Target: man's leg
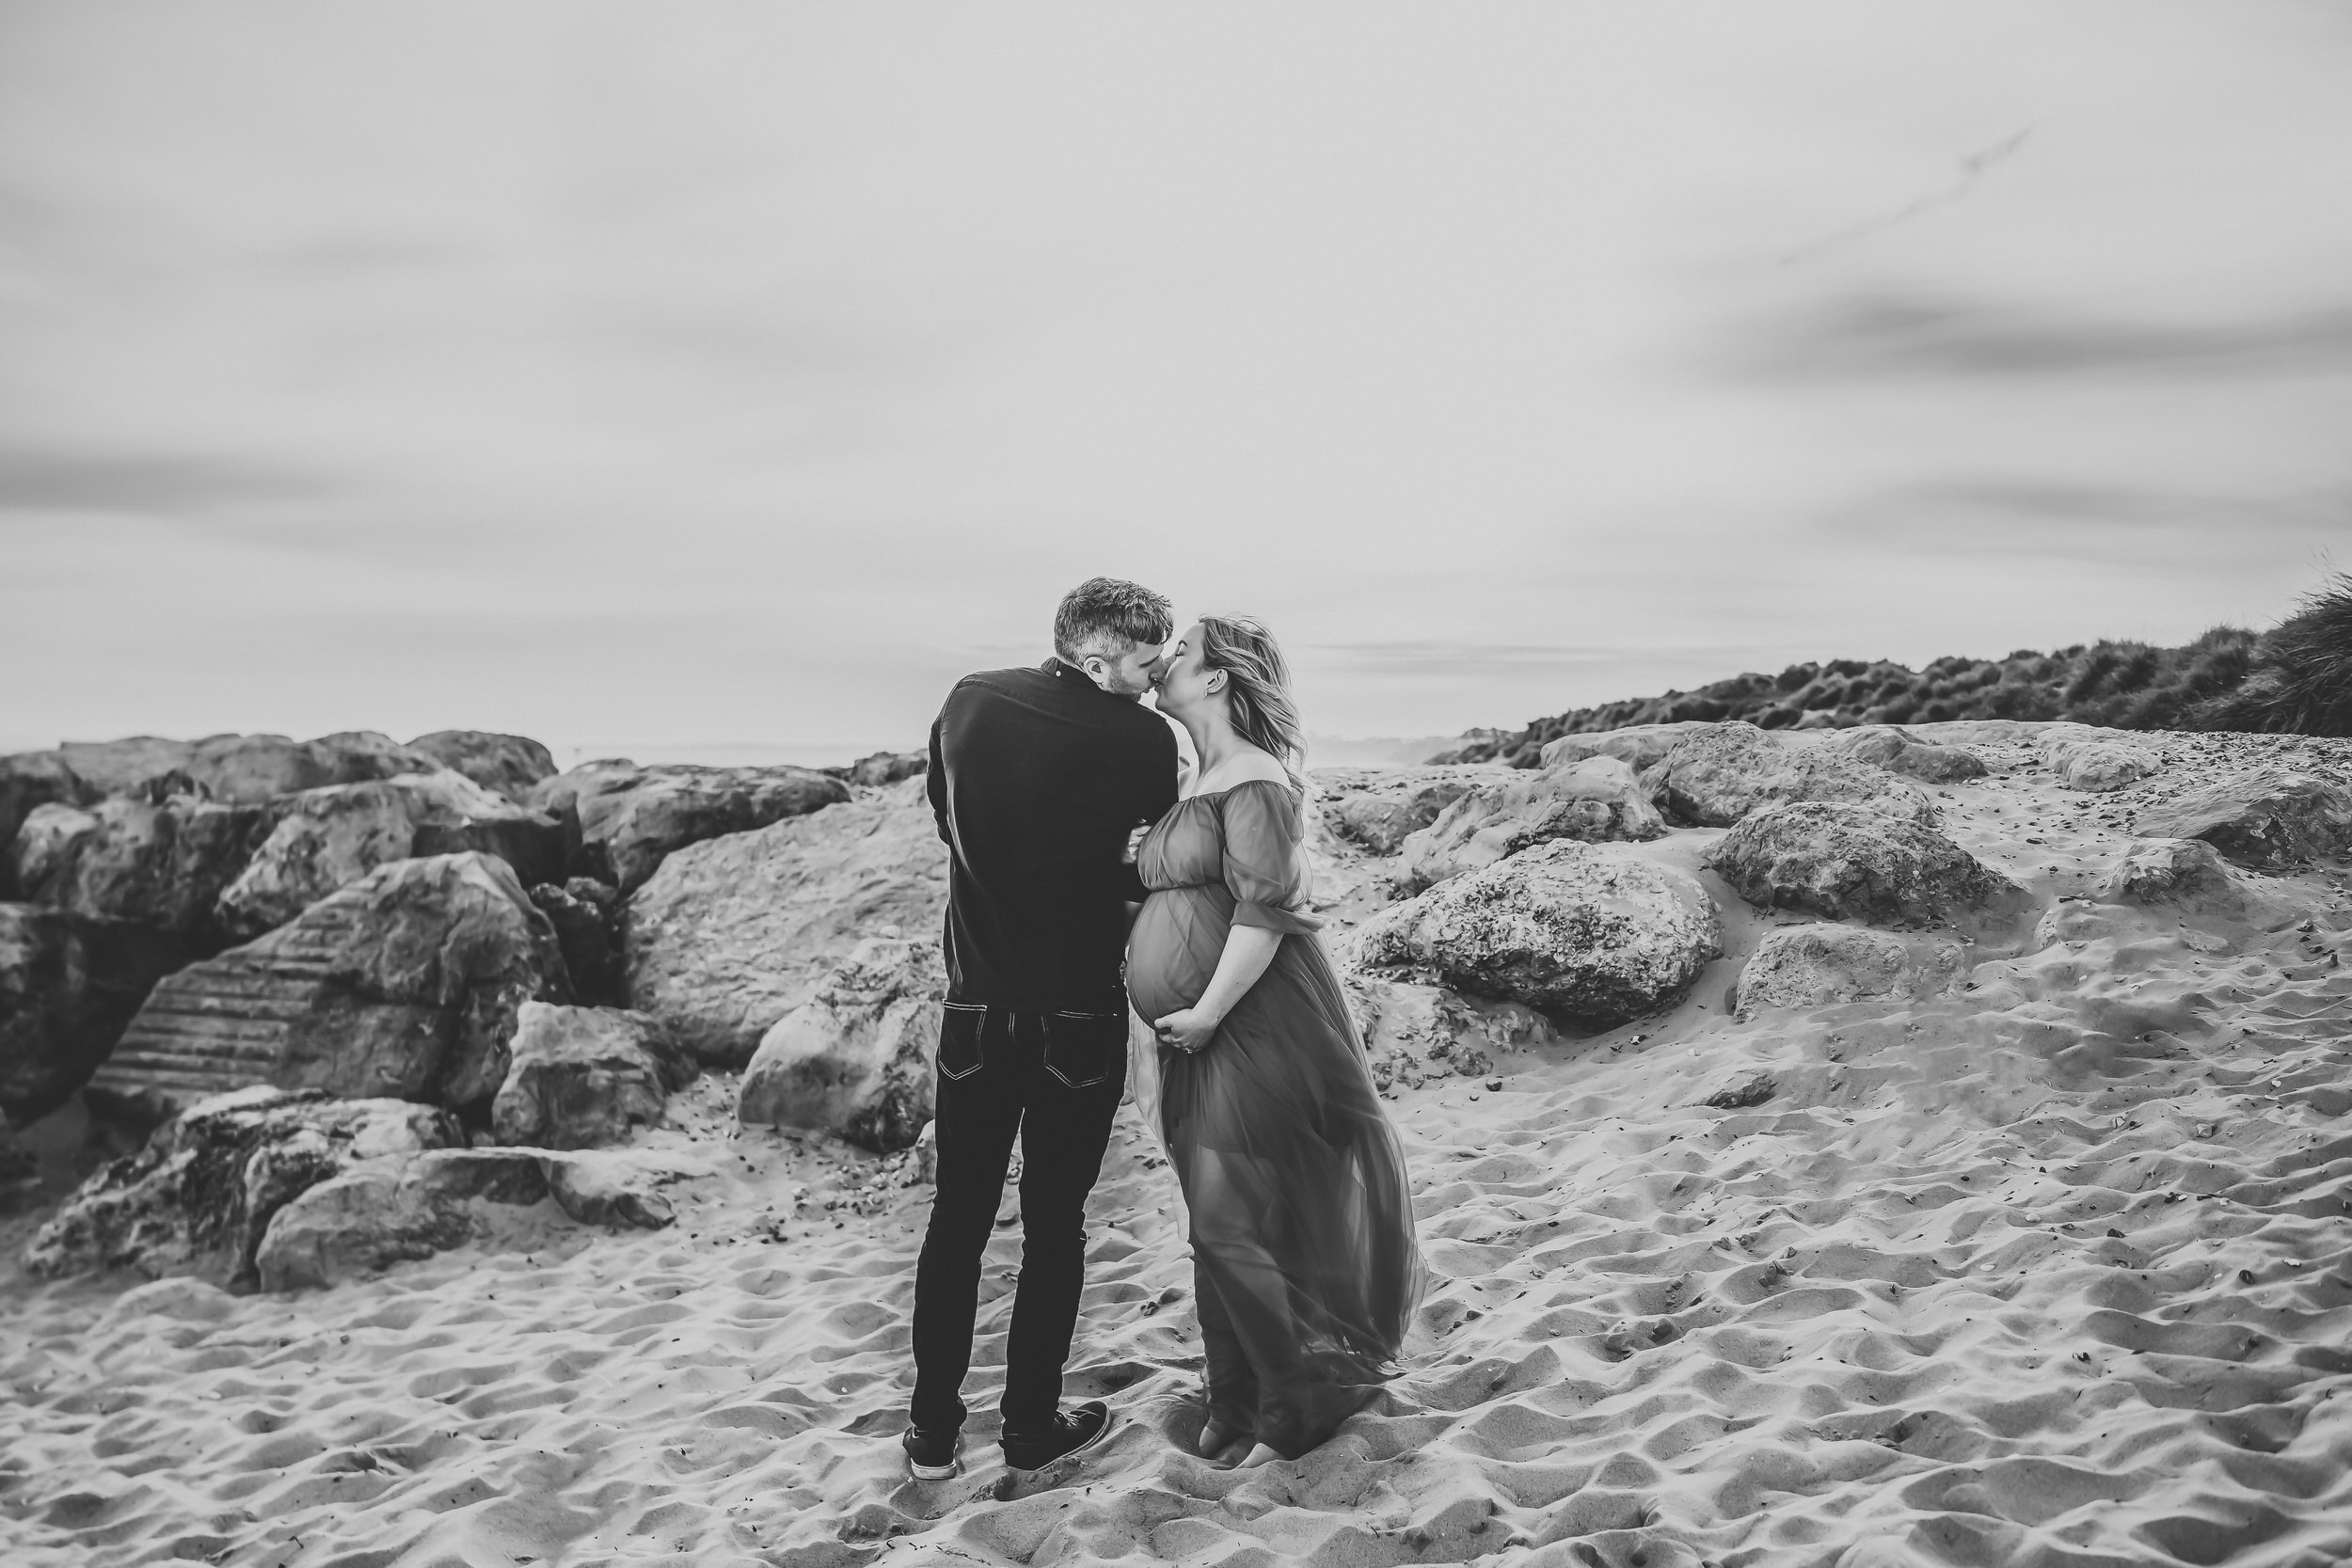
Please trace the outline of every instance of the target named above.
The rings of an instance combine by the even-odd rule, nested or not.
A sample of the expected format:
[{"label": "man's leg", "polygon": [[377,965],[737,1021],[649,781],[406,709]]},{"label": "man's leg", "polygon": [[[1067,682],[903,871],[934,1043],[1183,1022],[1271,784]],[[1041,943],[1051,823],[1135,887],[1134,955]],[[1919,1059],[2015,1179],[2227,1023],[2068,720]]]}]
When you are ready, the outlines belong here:
[{"label": "man's leg", "polygon": [[927,1432],[960,1431],[966,1411],[959,1392],[969,1369],[981,1258],[992,1230],[1022,1109],[1020,1090],[1024,1076],[1003,1045],[1007,1016],[993,1013],[983,1041],[984,1066],[964,1079],[938,1079],[935,1109],[937,1173],[932,1208],[917,1267],[913,1330],[916,1380],[911,1406],[911,1421]]},{"label": "man's leg", "polygon": [[[1022,1137],[1024,1169],[1020,1187],[1024,1235],[1023,1259],[1008,1344],[1008,1370],[1002,1409],[1005,1432],[1037,1433],[1052,1420],[1059,1404],[1061,1378],[1077,1317],[1084,1275],[1086,1204],[1103,1160],[1123,1090],[1124,1058],[1104,1082],[1082,1088],[1068,1087],[1044,1069],[1036,1049],[1025,1041],[1016,1055],[1030,1073]],[[1031,1015],[1021,1015],[1020,1025],[1031,1025]]]}]

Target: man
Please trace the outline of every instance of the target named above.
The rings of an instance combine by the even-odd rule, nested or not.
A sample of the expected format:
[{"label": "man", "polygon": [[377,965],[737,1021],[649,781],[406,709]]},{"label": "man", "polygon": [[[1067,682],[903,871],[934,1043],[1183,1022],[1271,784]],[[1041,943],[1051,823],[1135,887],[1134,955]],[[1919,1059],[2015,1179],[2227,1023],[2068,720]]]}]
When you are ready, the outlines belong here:
[{"label": "man", "polygon": [[1173,626],[1168,600],[1134,583],[1094,578],[1064,597],[1055,622],[1055,657],[1039,667],[971,673],[953,689],[930,733],[928,790],[951,858],[944,947],[950,985],[937,1056],[937,1189],[917,1271],[913,1339],[917,1376],[903,1446],[916,1479],[955,1476],[981,1258],[993,1227],[1016,1131],[1022,1141],[1023,1259],[1009,1337],[1000,1441],[1008,1465],[1028,1471],[1095,1445],[1110,1429],[1110,1412],[1100,1401],[1059,1411],[1060,1377],[1076,1320],[1084,1268],[1084,1212],[1124,1087],[1127,1006],[1122,970],[1128,905],[1146,896],[1135,866],[1123,857],[1134,828],[1159,818],[1178,798],[1178,749],[1171,726],[1137,700],[1154,685]]}]

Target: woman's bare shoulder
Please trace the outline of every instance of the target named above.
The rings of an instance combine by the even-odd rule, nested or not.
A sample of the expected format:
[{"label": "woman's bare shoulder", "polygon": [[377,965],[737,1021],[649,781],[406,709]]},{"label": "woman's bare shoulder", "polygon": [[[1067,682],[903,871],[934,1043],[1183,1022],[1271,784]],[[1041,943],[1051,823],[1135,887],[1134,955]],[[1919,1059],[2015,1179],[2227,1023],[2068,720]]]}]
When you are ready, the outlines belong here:
[{"label": "woman's bare shoulder", "polygon": [[1213,775],[1203,779],[1200,793],[1219,793],[1249,783],[1269,783],[1280,785],[1287,791],[1293,788],[1291,777],[1279,759],[1261,750],[1252,748],[1222,763]]}]

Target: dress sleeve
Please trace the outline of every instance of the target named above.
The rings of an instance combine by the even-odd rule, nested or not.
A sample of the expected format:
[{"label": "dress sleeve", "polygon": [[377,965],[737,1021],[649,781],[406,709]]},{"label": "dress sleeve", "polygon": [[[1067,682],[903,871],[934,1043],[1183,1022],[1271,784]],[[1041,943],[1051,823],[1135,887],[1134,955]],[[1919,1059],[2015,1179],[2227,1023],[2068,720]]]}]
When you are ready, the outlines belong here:
[{"label": "dress sleeve", "polygon": [[1323,922],[1305,912],[1311,880],[1295,806],[1286,787],[1269,781],[1251,781],[1226,792],[1221,806],[1224,882],[1235,900],[1232,924],[1304,935],[1318,930]]}]

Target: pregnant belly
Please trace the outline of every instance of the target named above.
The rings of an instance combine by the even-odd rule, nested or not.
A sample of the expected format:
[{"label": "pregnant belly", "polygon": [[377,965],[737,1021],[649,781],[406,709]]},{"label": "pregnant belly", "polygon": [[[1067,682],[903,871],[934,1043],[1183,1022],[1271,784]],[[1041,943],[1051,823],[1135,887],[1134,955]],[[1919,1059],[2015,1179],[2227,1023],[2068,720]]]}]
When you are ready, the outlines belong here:
[{"label": "pregnant belly", "polygon": [[1154,892],[1144,905],[1130,936],[1127,978],[1131,1000],[1138,1015],[1147,1021],[1193,1006],[1206,989],[1222,953],[1231,917],[1207,888],[1185,888]]}]

